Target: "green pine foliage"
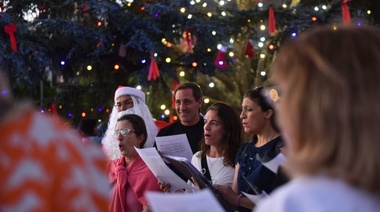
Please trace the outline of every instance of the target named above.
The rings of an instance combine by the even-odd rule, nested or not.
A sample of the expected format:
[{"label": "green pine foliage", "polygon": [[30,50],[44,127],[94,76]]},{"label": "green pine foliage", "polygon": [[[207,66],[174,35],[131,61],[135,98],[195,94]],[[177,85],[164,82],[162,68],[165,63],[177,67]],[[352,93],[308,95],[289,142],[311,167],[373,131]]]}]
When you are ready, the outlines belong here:
[{"label": "green pine foliage", "polygon": [[[19,0],[15,1],[3,1],[4,12],[0,13],[0,24],[2,28],[13,22],[16,26],[17,53],[12,50],[9,35],[0,29],[0,63],[9,75],[16,96],[20,98],[28,97],[34,100],[38,106],[47,110],[53,102],[63,107],[57,112],[77,124],[82,112],[86,112],[88,116],[99,118],[106,122],[109,114],[105,112],[107,108],[112,110],[113,94],[118,85],[141,86],[147,95],[147,102],[155,117],[159,120],[162,110],[158,108],[162,103],[170,107],[173,80],[182,81],[194,81],[200,84],[210,102],[224,101],[238,108],[244,91],[253,87],[270,83],[270,75],[260,75],[263,71],[267,73],[275,53],[284,42],[305,30],[316,25],[342,22],[341,1],[337,0],[323,1],[305,0],[293,7],[288,7],[292,1],[260,1],[264,4],[260,8],[256,2],[250,0],[252,8],[238,9],[238,2],[232,1],[222,7],[212,0],[207,0],[208,6],[203,8],[201,3],[191,4],[189,0],[134,0],[132,4],[124,0]],[[353,24],[380,25],[380,2],[371,0],[353,0],[348,3]],[[213,65],[218,51],[217,44],[225,45],[235,56],[226,56],[228,68],[222,69]],[[275,11],[277,33],[270,35],[265,31],[260,30],[260,25],[267,25],[269,2]],[[149,66],[152,53],[157,53],[156,59],[161,76],[155,80],[148,81]],[[180,46],[185,30],[190,30],[194,46],[193,53],[183,52]],[[244,50],[249,39],[253,41],[256,59],[245,58]],[[258,46],[262,36],[266,38],[263,48]],[[212,80],[216,85],[213,89],[207,86]],[[178,75],[180,71],[187,73],[183,78]],[[271,43],[276,48],[270,49],[265,48]],[[267,55],[264,60],[258,56],[263,53]],[[116,64],[120,67],[117,71],[113,68]],[[186,12],[181,12],[180,8],[185,8]],[[33,16],[32,21],[25,18]],[[282,4],[289,5],[285,9]],[[326,8],[320,9],[323,4]],[[317,12],[314,7],[320,8]],[[207,13],[212,13],[211,18]],[[225,16],[221,15],[224,10]],[[90,64],[92,69],[88,70]]]}]

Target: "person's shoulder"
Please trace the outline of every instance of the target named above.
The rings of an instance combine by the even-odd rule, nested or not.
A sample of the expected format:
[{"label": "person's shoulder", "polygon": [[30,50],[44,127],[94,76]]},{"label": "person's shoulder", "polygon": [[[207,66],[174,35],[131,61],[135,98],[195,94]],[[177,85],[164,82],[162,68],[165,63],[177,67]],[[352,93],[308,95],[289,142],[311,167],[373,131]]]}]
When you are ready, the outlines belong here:
[{"label": "person's shoulder", "polygon": [[180,122],[179,121],[175,121],[177,122],[174,122],[166,126],[160,130],[159,131],[157,135],[159,138],[159,136],[163,136],[172,135],[174,131],[178,126]]},{"label": "person's shoulder", "polygon": [[309,190],[301,186],[299,186],[305,183],[296,179],[286,184],[272,192],[271,195],[262,200],[256,205],[255,212],[264,212],[268,211],[277,212],[294,212],[311,211],[313,208],[313,204],[308,204],[309,201],[305,200],[308,199],[308,195],[305,191]]},{"label": "person's shoulder", "polygon": [[253,145],[253,143],[251,142],[246,142],[242,144],[241,144],[239,148],[239,152],[245,151],[248,147]]},{"label": "person's shoulder", "polygon": [[201,154],[201,151],[197,151],[193,156],[193,158],[199,158]]},{"label": "person's shoulder", "polygon": [[[311,177],[296,178],[272,192],[270,196],[259,203],[256,208],[256,212],[270,211],[277,212],[281,212],[322,211],[354,211],[358,208],[367,208],[362,211],[375,211],[380,206],[379,201],[377,201],[372,198],[358,189],[352,187],[342,180],[318,176]],[[346,204],[336,204],[344,202]]]}]

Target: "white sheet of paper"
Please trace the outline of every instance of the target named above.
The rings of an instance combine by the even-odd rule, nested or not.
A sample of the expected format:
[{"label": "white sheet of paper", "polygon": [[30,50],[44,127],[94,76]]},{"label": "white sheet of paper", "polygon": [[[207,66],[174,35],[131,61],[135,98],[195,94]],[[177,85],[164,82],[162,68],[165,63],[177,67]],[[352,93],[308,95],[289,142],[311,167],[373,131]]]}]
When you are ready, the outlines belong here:
[{"label": "white sheet of paper", "polygon": [[176,174],[166,165],[161,157],[157,151],[154,147],[148,148],[139,149],[135,147],[135,148],[137,152],[146,164],[161,183],[169,183],[171,186],[171,192],[177,191],[179,189],[191,189],[192,187],[191,185],[186,182]]},{"label": "white sheet of paper", "polygon": [[186,134],[177,134],[179,135],[175,135],[165,136],[155,137],[157,148],[160,152],[166,155],[182,157],[184,157],[189,161],[191,161],[193,154],[188,140]]},{"label": "white sheet of paper", "polygon": [[284,163],[286,159],[284,155],[281,153],[278,154],[278,155],[271,160],[267,162],[263,163],[262,164],[276,174],[277,174],[279,166],[283,164]]},{"label": "white sheet of paper", "polygon": [[268,196],[268,194],[264,191],[259,195],[254,195],[243,192],[242,193],[250,200],[254,203],[256,204],[262,199]]},{"label": "white sheet of paper", "polygon": [[147,198],[150,208],[153,212],[159,212],[163,211],[168,212],[191,212],[195,211],[200,212],[206,212],[210,211],[215,212],[224,212],[223,208],[216,198],[209,189],[204,189],[197,192],[191,193],[164,193],[148,191],[145,193],[145,197]]}]

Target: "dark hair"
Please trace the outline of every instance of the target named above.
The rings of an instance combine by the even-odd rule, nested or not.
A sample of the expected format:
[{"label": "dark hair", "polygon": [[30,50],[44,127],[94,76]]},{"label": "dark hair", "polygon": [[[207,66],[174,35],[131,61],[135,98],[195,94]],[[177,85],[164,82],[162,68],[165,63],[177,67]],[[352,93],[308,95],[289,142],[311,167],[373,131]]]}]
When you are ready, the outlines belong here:
[{"label": "dark hair", "polygon": [[144,135],[144,139],[141,143],[139,148],[143,148],[144,144],[146,143],[147,137],[147,131],[145,123],[142,117],[139,116],[135,114],[126,114],[128,115],[124,115],[117,120],[117,122],[125,120],[129,121],[132,125],[134,129],[136,135]]},{"label": "dark hair", "polygon": [[203,94],[203,93],[199,85],[195,84],[196,83],[186,82],[188,83],[184,83],[180,84],[175,88],[174,95],[175,96],[178,90],[188,89],[188,88],[192,89],[194,99],[197,101],[201,98],[202,98]]},{"label": "dark hair", "polygon": [[95,136],[95,130],[97,123],[96,119],[92,118],[85,118],[80,121],[80,122],[77,129],[81,132],[85,134],[87,136]]},{"label": "dark hair", "polygon": [[98,132],[99,130],[99,135],[103,137],[104,136],[106,132],[108,127],[108,123],[107,122],[103,122],[101,123],[97,126]]},{"label": "dark hair", "polygon": [[[264,87],[260,86],[253,89],[247,90],[243,97],[244,98],[248,98],[252,101],[259,105],[262,111],[265,112],[272,109],[273,113],[270,119],[273,129],[277,132],[279,132],[279,129],[276,123],[276,113],[272,106],[268,103],[266,99],[262,94],[261,92]],[[257,137],[255,134],[253,137],[254,142],[255,141],[257,141]]]},{"label": "dark hair", "polygon": [[[243,130],[240,118],[238,113],[233,108],[226,104],[222,103],[215,103],[207,108],[206,112],[212,110],[216,111],[219,118],[221,119],[224,131],[227,133],[223,141],[223,147],[224,164],[234,167],[235,163],[234,162],[237,151],[243,141]],[[201,147],[201,157],[205,157],[210,150],[210,146],[206,144],[204,138],[203,138],[200,145]]]}]

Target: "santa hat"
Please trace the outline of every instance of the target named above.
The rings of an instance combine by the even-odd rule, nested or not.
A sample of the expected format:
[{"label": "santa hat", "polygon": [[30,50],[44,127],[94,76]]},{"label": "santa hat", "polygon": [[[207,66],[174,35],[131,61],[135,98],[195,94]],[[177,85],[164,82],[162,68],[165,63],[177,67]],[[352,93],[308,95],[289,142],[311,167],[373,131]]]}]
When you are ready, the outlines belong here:
[{"label": "santa hat", "polygon": [[123,86],[119,86],[115,92],[114,98],[114,102],[116,102],[117,98],[118,98],[123,95],[131,95],[140,98],[145,104],[145,94],[140,90],[130,87]]}]

